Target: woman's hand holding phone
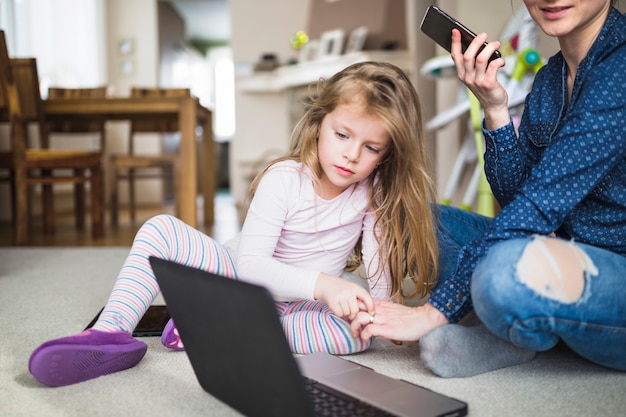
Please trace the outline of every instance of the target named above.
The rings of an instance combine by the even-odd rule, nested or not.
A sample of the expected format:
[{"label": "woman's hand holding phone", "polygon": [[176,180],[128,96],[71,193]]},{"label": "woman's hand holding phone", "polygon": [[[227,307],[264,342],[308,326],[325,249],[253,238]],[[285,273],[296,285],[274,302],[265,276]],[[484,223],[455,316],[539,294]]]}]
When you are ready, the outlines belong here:
[{"label": "woman's hand holding phone", "polygon": [[455,64],[459,80],[465,84],[476,97],[480,103],[485,115],[486,128],[490,130],[509,124],[510,118],[508,107],[508,94],[497,78],[498,69],[504,65],[503,57],[493,60],[489,59],[500,46],[500,43],[496,41],[487,43],[487,35],[483,33],[477,35],[463,53],[461,41],[461,34],[458,29],[452,29],[451,56]]}]

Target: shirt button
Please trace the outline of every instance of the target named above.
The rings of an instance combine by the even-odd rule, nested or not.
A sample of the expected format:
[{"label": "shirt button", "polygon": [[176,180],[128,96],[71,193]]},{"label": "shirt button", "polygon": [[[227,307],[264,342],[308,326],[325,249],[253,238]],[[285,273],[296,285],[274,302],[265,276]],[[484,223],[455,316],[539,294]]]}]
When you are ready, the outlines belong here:
[{"label": "shirt button", "polygon": [[449,309],[452,309],[453,306],[451,302],[447,302],[449,303],[446,303],[446,307]]},{"label": "shirt button", "polygon": [[463,296],[462,295],[461,293],[457,293],[456,295],[456,299],[459,300],[461,300]]}]

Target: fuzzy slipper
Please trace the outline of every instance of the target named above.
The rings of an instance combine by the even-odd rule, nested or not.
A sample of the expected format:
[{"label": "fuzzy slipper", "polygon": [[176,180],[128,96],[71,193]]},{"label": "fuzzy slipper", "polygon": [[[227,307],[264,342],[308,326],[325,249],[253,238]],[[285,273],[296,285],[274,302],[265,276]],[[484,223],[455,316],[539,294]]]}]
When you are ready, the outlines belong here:
[{"label": "fuzzy slipper", "polygon": [[29,370],[34,377],[43,384],[51,386],[63,386],[77,383],[133,367],[142,359],[147,350],[147,345],[135,339],[129,334],[123,331],[115,332],[104,332],[92,329],[88,329],[76,335],[52,340],[43,344],[32,353],[29,362]]},{"label": "fuzzy slipper", "polygon": [[180,337],[177,329],[175,326],[173,319],[170,318],[164,329],[161,337],[161,341],[164,346],[170,349],[181,351],[183,351],[184,347]]}]

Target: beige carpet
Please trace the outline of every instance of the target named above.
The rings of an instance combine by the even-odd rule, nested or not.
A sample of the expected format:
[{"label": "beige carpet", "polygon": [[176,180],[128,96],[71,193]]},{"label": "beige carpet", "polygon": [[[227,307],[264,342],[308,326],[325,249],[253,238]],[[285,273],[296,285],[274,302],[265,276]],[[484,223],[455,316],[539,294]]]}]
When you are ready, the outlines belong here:
[{"label": "beige carpet", "polygon": [[[146,357],[133,369],[65,388],[48,388],[37,383],[28,372],[27,363],[30,352],[45,340],[80,332],[104,303],[127,252],[127,248],[69,248],[65,249],[0,249],[0,256],[0,416],[174,416],[234,416],[238,414],[203,391],[197,383],[185,354],[166,350],[156,338],[146,338],[149,348]],[[349,358],[388,375],[403,379],[462,400],[469,404],[469,415],[473,417],[506,416],[528,417],[623,416],[626,408],[626,373],[611,371],[584,361],[562,347],[539,355],[531,363],[464,379],[440,379],[424,369],[418,358],[419,345],[414,343],[397,346],[380,339],[370,351]]]}]

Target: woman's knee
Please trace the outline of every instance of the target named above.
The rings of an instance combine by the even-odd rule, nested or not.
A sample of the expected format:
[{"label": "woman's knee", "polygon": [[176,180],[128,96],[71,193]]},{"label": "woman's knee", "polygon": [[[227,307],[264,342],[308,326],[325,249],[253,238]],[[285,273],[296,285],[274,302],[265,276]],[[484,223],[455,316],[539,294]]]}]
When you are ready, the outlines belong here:
[{"label": "woman's knee", "polygon": [[488,253],[478,264],[472,276],[471,287],[473,301],[475,306],[483,304],[498,305],[505,308],[512,301],[510,295],[515,292],[512,288],[517,285],[517,265],[529,241],[528,239],[516,239],[502,242],[495,245],[490,249]]},{"label": "woman's knee", "polygon": [[[480,262],[472,278],[472,288],[476,287],[476,294],[479,298],[487,296],[491,298],[501,299],[506,298],[506,293],[512,293],[510,286],[522,286],[537,296],[563,303],[575,303],[580,299],[584,291],[585,274],[597,275],[597,269],[592,260],[586,255],[584,251],[571,242],[560,239],[541,236],[536,236],[528,239],[517,239],[503,242],[492,247],[484,260]],[[509,299],[506,303],[515,302]]]}]

